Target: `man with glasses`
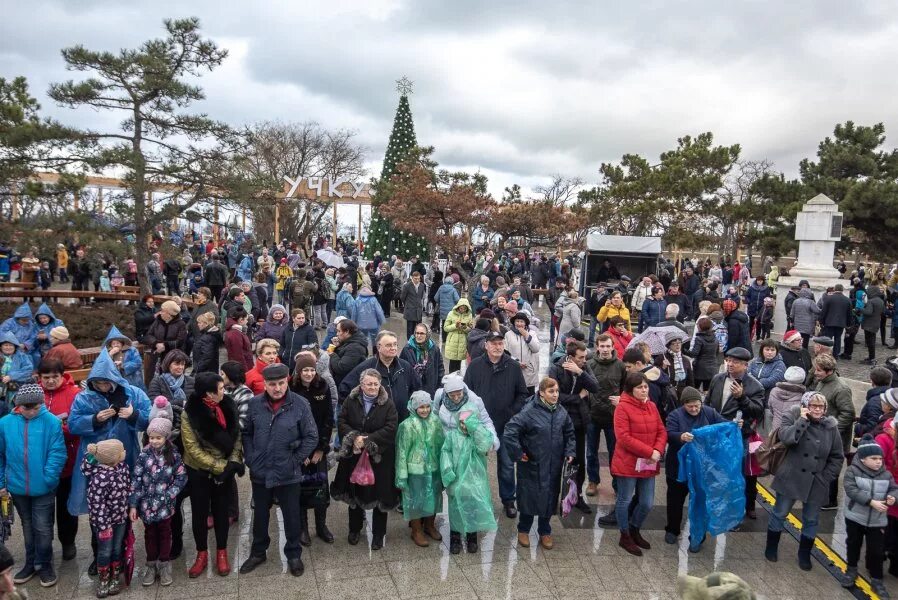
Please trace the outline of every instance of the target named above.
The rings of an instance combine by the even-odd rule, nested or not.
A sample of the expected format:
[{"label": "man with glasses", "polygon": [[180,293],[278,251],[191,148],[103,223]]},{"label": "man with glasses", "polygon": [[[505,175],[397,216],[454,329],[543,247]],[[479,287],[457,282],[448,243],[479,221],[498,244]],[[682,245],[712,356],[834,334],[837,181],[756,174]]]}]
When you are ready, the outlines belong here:
[{"label": "man with glasses", "polygon": [[58,360],[45,357],[38,365],[39,384],[43,391],[47,410],[61,421],[67,456],[56,491],[56,519],[57,535],[62,547],[62,560],[73,560],[76,555],[75,539],[78,531],[78,517],[70,514],[66,508],[72,485],[72,474],[80,440],[77,436],[71,434],[68,427],[68,418],[75,396],[81,391],[69,374],[65,373],[63,364]]},{"label": "man with glasses", "polygon": [[52,587],[58,580],[52,561],[52,546],[55,491],[67,457],[61,421],[46,409],[43,390],[37,384],[25,384],[20,387],[14,399],[15,409],[0,421],[0,496],[11,495],[22,526],[25,549],[25,565],[13,578],[14,583],[21,584],[38,575],[42,587]]},{"label": "man with glasses", "polygon": [[382,384],[395,406],[398,414],[398,422],[402,422],[409,414],[407,405],[412,392],[422,389],[421,380],[409,363],[398,356],[399,352],[398,338],[395,333],[386,330],[379,332],[375,340],[375,355],[363,361],[350,372],[346,376],[339,385],[339,396],[343,401],[353,389],[359,385],[361,373],[368,368],[377,370],[382,376]]}]

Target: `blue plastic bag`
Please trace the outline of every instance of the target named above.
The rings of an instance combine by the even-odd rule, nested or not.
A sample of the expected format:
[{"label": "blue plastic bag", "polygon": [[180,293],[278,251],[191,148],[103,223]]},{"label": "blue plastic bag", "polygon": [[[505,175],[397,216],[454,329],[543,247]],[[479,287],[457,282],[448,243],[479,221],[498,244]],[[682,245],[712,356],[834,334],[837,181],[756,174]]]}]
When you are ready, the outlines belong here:
[{"label": "blue plastic bag", "polygon": [[715,536],[730,530],[742,522],[745,512],[745,481],[742,469],[744,452],[741,432],[734,422],[726,422],[699,428],[692,431],[694,438],[692,442],[684,444],[678,453],[679,463],[678,480],[687,483],[690,491],[689,504],[690,537],[694,540],[701,540],[707,532]]}]

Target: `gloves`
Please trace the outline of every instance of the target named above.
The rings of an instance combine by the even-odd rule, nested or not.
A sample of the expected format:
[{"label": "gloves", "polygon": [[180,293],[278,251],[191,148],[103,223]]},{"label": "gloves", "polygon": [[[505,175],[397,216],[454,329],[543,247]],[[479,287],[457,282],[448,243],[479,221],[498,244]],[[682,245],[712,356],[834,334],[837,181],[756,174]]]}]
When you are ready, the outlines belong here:
[{"label": "gloves", "polygon": [[234,477],[235,474],[243,475],[245,471],[245,466],[241,463],[233,461],[228,461],[221,474],[215,475],[214,478],[218,483],[223,483]]}]

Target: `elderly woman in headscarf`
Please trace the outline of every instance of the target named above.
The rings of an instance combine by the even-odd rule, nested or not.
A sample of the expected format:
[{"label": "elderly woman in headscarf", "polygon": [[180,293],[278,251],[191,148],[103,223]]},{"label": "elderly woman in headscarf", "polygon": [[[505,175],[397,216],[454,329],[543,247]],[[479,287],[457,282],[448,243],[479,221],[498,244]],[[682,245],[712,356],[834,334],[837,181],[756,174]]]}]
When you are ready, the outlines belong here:
[{"label": "elderly woman in headscarf", "polygon": [[418,323],[415,327],[414,332],[401,352],[400,358],[404,359],[410,363],[422,382],[423,389],[432,396],[441,385],[444,372],[443,357],[439,348],[429,336],[429,327],[424,323]]},{"label": "elderly woman in headscarf", "polygon": [[163,303],[143,339],[143,343],[151,352],[152,367],[154,370],[158,362],[164,360],[166,354],[172,350],[177,349],[185,350],[187,335],[186,323],[181,318],[181,309],[179,305],[170,300]]}]

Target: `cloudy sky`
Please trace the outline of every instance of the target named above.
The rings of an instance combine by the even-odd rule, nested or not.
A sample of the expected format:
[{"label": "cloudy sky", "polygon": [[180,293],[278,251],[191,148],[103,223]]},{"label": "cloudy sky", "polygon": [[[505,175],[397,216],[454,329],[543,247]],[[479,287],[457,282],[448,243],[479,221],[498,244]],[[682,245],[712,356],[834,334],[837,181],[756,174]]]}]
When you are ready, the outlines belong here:
[{"label": "cloudy sky", "polygon": [[231,52],[224,66],[202,79],[208,98],[201,108],[214,117],[235,125],[262,120],[316,120],[326,127],[355,129],[368,152],[370,174],[378,174],[397,101],[394,81],[405,74],[416,83],[411,102],[420,144],[436,146],[436,159],[445,167],[486,172],[494,195],[515,181],[528,189],[556,173],[596,183],[599,164],[630,152],[653,156],[675,145],[677,137],[711,130],[720,144],[742,143],[744,158],[770,158],[780,170],[794,176],[799,159],[814,154],[818,142],[839,122],[851,119],[859,123],[885,122],[888,133],[898,128],[898,68],[898,12],[889,1],[698,2],[581,2],[434,0],[359,0],[238,2],[208,1],[0,0],[0,76],[26,75],[46,111],[66,122],[100,127],[105,115],[58,108],[44,95],[49,83],[69,78],[58,50],[78,42],[94,49],[117,50],[160,35],[164,17],[200,16],[205,33]]}]

